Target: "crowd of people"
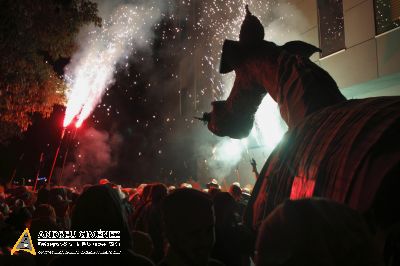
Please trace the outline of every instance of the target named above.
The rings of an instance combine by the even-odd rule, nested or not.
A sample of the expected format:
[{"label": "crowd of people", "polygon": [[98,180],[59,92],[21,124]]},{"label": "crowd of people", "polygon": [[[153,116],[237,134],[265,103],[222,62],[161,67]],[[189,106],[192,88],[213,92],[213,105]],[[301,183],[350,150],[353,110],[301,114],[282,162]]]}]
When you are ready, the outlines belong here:
[{"label": "crowd of people", "polygon": [[[90,259],[90,264],[97,265],[169,265],[277,265],[383,265],[379,248],[360,214],[342,205],[322,199],[306,199],[294,201],[289,200],[277,207],[257,229],[243,223],[245,209],[251,195],[249,190],[243,189],[239,183],[235,182],[225,192],[214,179],[203,189],[195,189],[188,183],[181,184],[178,188],[160,183],[143,184],[135,188],[125,188],[104,179],[97,184],[84,186],[81,191],[66,187],[41,188],[37,192],[33,192],[30,187],[22,186],[7,188],[0,186],[0,265],[68,265]],[[21,234],[28,227],[34,246],[39,250],[37,243],[39,231],[76,230],[119,230],[121,239],[118,249],[121,254],[104,256],[40,255],[34,256],[22,250],[10,257],[10,252]]]}]

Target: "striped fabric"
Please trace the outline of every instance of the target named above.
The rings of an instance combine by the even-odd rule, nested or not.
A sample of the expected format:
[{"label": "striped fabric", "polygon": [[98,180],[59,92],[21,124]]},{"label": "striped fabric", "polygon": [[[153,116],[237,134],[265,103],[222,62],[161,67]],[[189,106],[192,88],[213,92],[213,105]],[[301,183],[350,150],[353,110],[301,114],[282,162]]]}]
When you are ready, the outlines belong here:
[{"label": "striped fabric", "polygon": [[249,206],[253,206],[250,212],[253,227],[257,228],[261,221],[279,204],[288,198],[295,199],[312,196],[325,197],[347,204],[363,212],[369,208],[383,178],[395,165],[400,163],[400,140],[398,132],[400,132],[400,97],[378,97],[359,100],[350,100],[324,109],[309,116],[302,122],[287,132],[283,139],[270,156],[256,184]]}]

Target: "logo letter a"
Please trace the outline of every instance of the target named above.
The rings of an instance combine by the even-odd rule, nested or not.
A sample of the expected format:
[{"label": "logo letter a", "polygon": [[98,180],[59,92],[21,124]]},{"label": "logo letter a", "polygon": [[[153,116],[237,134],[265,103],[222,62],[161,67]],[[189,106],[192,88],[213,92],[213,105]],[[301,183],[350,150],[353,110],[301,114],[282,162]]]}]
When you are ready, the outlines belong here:
[{"label": "logo letter a", "polygon": [[11,251],[11,255],[12,255],[17,251],[23,251],[33,254],[31,255],[36,255],[36,254],[28,228],[26,228],[19,238],[18,240]]}]

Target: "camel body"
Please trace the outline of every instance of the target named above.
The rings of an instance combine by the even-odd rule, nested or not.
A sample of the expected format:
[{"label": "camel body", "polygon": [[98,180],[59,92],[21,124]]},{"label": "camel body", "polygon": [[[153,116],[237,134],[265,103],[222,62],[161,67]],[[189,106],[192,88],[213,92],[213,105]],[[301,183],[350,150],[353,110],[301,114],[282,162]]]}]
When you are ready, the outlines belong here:
[{"label": "camel body", "polygon": [[204,115],[208,123],[208,128],[217,135],[238,138],[247,137],[252,127],[255,113],[263,97],[269,93],[278,104],[282,117],[289,126],[288,131],[269,157],[262,170],[253,190],[246,216],[246,222],[256,230],[263,219],[279,204],[288,199],[297,199],[307,197],[325,197],[350,206],[365,213],[370,211],[381,214],[377,223],[384,224],[391,223],[396,218],[391,203],[399,186],[400,174],[399,170],[400,158],[400,97],[382,97],[354,100],[346,100],[329,74],[302,54],[267,41],[245,46],[241,46],[232,41],[225,41],[221,62],[221,69],[232,70],[236,72],[236,78],[231,92],[227,100],[214,102],[212,112]]},{"label": "camel body", "polygon": [[[400,97],[379,97],[359,100],[350,100],[323,109],[310,115],[300,123],[288,131],[269,157],[261,172],[253,191],[246,218],[249,225],[256,229],[264,218],[279,204],[288,199],[298,199],[308,197],[321,197],[328,198],[347,205],[364,213],[371,212],[375,213],[379,212],[381,217],[376,219],[392,220],[390,206],[396,204],[395,196],[399,187],[400,137]],[[382,214],[386,208],[390,213]]]}]

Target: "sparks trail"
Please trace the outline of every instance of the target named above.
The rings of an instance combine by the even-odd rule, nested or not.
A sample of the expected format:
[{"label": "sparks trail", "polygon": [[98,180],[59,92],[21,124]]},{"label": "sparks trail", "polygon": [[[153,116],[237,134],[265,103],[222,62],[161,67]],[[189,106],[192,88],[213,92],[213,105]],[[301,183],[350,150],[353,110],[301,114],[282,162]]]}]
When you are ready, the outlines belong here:
[{"label": "sparks trail", "polygon": [[[96,28],[88,34],[86,43],[82,45],[83,49],[72,58],[72,63],[67,67],[66,79],[69,90],[67,94],[68,99],[64,123],[65,128],[76,118],[76,123],[79,127],[83,122],[93,111],[100,101],[108,87],[113,84],[117,65],[128,58],[136,48],[149,47],[152,38],[150,34],[152,26],[158,21],[161,12],[160,8],[151,5],[147,6],[121,5],[114,9],[109,18],[104,21],[102,28]],[[125,67],[129,66],[126,62]]]}]

